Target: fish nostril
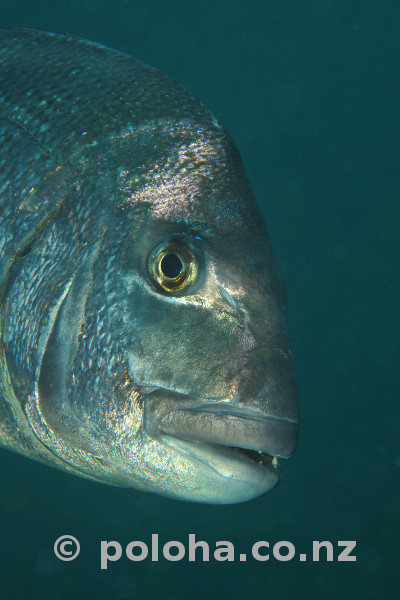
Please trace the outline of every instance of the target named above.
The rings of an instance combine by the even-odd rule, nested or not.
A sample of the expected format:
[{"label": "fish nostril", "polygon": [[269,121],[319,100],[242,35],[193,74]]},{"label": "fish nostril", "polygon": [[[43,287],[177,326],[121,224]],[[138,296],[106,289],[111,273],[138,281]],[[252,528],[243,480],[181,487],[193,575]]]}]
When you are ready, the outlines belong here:
[{"label": "fish nostril", "polygon": [[218,286],[218,291],[221,297],[229,306],[235,310],[237,310],[238,309],[236,301],[233,298],[225,288],[221,285]]},{"label": "fish nostril", "polygon": [[240,302],[233,297],[222,285],[218,286],[218,291],[222,299],[235,311],[239,326],[242,328],[247,328],[249,319]]}]

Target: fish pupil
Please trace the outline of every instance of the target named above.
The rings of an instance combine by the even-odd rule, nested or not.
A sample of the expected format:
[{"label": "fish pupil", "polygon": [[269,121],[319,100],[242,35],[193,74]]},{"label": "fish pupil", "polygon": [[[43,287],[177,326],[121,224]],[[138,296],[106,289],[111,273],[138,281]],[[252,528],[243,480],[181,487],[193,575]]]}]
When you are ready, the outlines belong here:
[{"label": "fish pupil", "polygon": [[161,270],[163,275],[168,278],[173,279],[179,276],[182,270],[183,266],[182,262],[178,255],[172,252],[167,254],[162,258],[161,264]]}]

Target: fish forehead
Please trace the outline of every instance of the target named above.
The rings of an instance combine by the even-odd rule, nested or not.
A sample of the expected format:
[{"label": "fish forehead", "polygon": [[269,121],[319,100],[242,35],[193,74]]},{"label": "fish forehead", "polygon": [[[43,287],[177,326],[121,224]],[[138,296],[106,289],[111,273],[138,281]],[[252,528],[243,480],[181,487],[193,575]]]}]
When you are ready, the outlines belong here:
[{"label": "fish forehead", "polygon": [[166,219],[203,220],[207,218],[218,222],[220,227],[235,222],[245,227],[260,221],[259,213],[238,152],[229,135],[202,103],[171,78],[131,57],[92,42],[73,37],[32,30],[0,30],[0,106],[7,110],[9,119],[22,126],[61,163],[76,167],[77,172],[97,179],[97,187],[102,186],[102,195],[109,194],[105,205],[111,201],[126,208],[135,202],[151,204],[154,215]]},{"label": "fish forehead", "polygon": [[[260,226],[262,221],[239,156],[230,142],[217,132],[195,128],[193,123],[184,121],[176,124],[163,120],[160,127],[152,125],[152,133],[146,149],[140,135],[141,128],[133,133],[127,149],[118,144],[118,153],[114,153],[117,197],[116,207],[129,216],[135,214],[137,205],[147,206],[149,219],[187,224],[200,233],[232,229],[234,225],[247,228]],[[105,157],[106,168],[110,168],[113,161]],[[107,154],[114,152],[109,146]],[[157,142],[157,150],[152,149]]]}]

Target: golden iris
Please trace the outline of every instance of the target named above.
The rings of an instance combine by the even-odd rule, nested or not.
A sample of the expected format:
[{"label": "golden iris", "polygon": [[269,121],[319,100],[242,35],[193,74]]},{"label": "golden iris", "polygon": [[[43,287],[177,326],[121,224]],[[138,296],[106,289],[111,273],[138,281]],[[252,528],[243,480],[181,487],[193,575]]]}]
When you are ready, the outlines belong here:
[{"label": "golden iris", "polygon": [[156,284],[163,290],[168,293],[173,294],[179,293],[187,289],[193,283],[197,276],[198,272],[198,262],[193,251],[188,245],[176,240],[169,240],[169,241],[156,247],[151,254],[149,258],[149,270],[152,277]]}]

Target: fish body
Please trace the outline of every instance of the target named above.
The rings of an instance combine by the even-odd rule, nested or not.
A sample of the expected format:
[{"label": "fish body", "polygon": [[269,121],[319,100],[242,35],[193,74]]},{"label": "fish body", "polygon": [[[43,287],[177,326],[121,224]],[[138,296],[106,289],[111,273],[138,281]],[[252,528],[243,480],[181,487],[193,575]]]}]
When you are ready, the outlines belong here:
[{"label": "fish body", "polygon": [[236,147],[225,129],[198,100],[172,79],[126,55],[76,37],[23,29],[0,30],[0,443],[4,447],[72,473],[99,481],[198,502],[233,503],[251,499],[273,488],[281,478],[276,458],[291,456],[296,448],[298,422],[297,386],[288,336],[284,285],[262,219]]}]

